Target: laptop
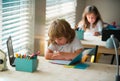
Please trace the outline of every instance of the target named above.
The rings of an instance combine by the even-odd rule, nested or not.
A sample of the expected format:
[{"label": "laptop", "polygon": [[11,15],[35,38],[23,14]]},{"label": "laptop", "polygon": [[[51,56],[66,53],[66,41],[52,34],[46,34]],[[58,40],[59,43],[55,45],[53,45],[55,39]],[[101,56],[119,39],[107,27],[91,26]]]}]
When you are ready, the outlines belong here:
[{"label": "laptop", "polygon": [[[84,55],[83,52],[87,53],[86,52],[88,53],[86,54],[92,55],[90,54],[94,54],[95,50],[95,48],[92,48],[88,49],[83,49],[81,53],[77,55],[74,59],[70,61],[66,60],[49,60],[50,63],[58,64],[65,65],[73,65],[79,63],[81,63],[82,57]],[[88,51],[85,51],[86,50]]]},{"label": "laptop", "polygon": [[7,45],[8,54],[9,60],[11,66],[15,67],[15,63],[14,62],[15,60],[13,48],[11,36],[10,35],[6,43]]},{"label": "laptop", "polygon": [[120,42],[120,28],[109,28],[112,27],[111,25],[105,28],[103,28],[102,33],[102,39],[100,40],[105,41],[113,34]]}]

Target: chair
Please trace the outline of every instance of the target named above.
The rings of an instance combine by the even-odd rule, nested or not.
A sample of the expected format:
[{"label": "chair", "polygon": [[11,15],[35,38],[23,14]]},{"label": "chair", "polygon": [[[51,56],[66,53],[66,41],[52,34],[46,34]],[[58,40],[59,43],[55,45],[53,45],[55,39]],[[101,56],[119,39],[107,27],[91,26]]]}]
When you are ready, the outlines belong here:
[{"label": "chair", "polygon": [[[98,49],[98,45],[96,45],[95,48],[93,55],[94,54],[93,62],[97,62],[98,61],[98,57],[97,59],[98,56],[97,55],[98,51],[97,53]],[[91,60],[92,60],[92,59],[91,58]]]},{"label": "chair", "polygon": [[[90,58],[90,62],[94,63],[97,62],[98,58],[97,58],[98,45],[96,45],[94,48],[85,48],[85,50],[90,50],[90,49],[94,49],[88,55],[92,57]],[[85,58],[87,58],[86,56]],[[83,58],[84,58],[84,57]],[[84,59],[83,60],[84,60]],[[86,59],[85,60],[86,60]]]}]

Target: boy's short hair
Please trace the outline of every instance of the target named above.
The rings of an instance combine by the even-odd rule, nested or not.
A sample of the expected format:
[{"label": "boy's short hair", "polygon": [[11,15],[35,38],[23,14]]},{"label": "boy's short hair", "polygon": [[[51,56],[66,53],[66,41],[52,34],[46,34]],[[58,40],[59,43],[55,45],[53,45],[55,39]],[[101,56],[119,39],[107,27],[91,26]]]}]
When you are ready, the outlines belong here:
[{"label": "boy's short hair", "polygon": [[66,38],[68,43],[72,42],[75,36],[75,32],[71,27],[69,23],[64,19],[57,19],[51,23],[48,33],[49,39],[51,43],[56,44],[54,40],[56,39],[54,38],[65,37]]}]

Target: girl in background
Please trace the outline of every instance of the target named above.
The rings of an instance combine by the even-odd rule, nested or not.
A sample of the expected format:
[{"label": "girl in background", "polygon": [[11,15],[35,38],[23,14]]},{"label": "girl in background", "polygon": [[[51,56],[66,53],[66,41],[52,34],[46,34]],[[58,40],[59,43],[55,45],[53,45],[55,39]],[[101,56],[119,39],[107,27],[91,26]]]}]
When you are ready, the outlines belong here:
[{"label": "girl in background", "polygon": [[83,29],[84,30],[86,34],[91,35],[97,36],[100,35],[103,27],[103,21],[100,14],[98,10],[95,6],[91,5],[90,5],[86,7],[84,11],[82,16],[82,20],[80,21],[76,27],[76,29],[80,28],[78,29]]}]

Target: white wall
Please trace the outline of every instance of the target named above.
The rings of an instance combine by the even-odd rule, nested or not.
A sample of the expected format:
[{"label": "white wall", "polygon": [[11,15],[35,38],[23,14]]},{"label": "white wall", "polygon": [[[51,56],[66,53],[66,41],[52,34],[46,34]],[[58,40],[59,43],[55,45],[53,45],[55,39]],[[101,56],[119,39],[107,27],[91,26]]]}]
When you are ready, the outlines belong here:
[{"label": "white wall", "polygon": [[43,37],[45,36],[45,15],[46,13],[45,12],[46,8],[45,10],[46,6],[46,0],[35,0],[35,28],[34,26],[35,29],[34,30],[35,34],[34,32],[35,36],[34,42],[35,40],[34,45],[35,50],[34,48],[34,50],[35,52],[39,50],[40,50],[41,54],[45,53],[44,52],[44,41],[45,41]]},{"label": "white wall", "polygon": [[76,11],[76,24],[81,20],[83,11],[85,6],[85,2],[87,1],[84,0],[77,0]]},{"label": "white wall", "polygon": [[46,13],[45,12],[46,8],[45,10],[46,6],[46,0],[35,0],[35,36],[38,35],[44,36],[45,32],[44,34],[45,30],[45,15]]},{"label": "white wall", "polygon": [[[120,8],[119,10],[120,6],[119,7],[120,3],[120,0],[86,0],[85,4],[86,6],[89,5],[95,5],[98,9],[102,17],[102,18],[105,22],[112,23],[113,21],[117,21],[115,22],[120,25]],[[80,3],[81,2],[77,3],[80,4]],[[80,9],[77,10],[80,11]],[[80,6],[79,4],[78,6]]]}]

